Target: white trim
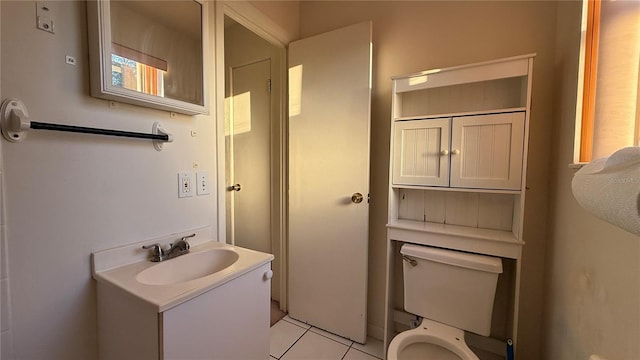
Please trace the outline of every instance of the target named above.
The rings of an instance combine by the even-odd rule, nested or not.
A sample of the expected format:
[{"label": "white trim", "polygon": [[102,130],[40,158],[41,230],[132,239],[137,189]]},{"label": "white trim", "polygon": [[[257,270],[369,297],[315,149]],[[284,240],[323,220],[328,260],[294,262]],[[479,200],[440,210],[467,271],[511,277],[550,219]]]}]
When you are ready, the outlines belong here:
[{"label": "white trim", "polygon": [[[402,75],[392,76],[391,79],[394,80],[401,79],[409,77],[413,77],[438,73],[451,71],[454,70],[460,70],[468,68],[473,68],[487,66],[507,62],[516,62],[519,60],[533,58],[538,54],[534,53],[529,54],[521,55],[510,57],[486,61],[469,64],[460,65],[443,68],[432,69],[424,71]],[[396,89],[396,92],[400,91]]]},{"label": "white trim", "polygon": [[224,55],[224,15],[228,16],[263,39],[282,49],[280,99],[280,126],[279,131],[281,139],[280,145],[281,163],[280,183],[278,185],[282,196],[280,202],[280,265],[280,286],[279,303],[281,310],[286,311],[288,306],[287,291],[288,265],[287,252],[287,210],[286,203],[287,187],[286,183],[287,165],[287,127],[286,123],[287,73],[286,46],[296,38],[298,34],[291,34],[278,25],[248,2],[243,0],[237,1],[218,1],[215,6],[216,42],[216,55],[215,59],[216,77],[216,105],[217,151],[218,187],[218,237],[221,242],[226,242],[226,196],[225,171],[224,90],[225,78]]},{"label": "white trim", "polygon": [[248,2],[249,1],[240,0],[236,1],[221,1],[224,14],[230,17],[263,39],[279,47],[284,47],[297,38],[294,34],[289,33]]},{"label": "white trim", "polygon": [[226,201],[225,156],[224,99],[225,90],[224,87],[225,71],[224,64],[224,12],[222,2],[216,2],[215,7],[215,11],[211,15],[215,20],[215,53],[214,57],[215,75],[215,100],[213,101],[215,105],[216,149],[217,197],[217,212],[218,216],[217,223],[217,237],[219,242],[226,243]]},{"label": "white trim", "polygon": [[586,36],[588,11],[587,0],[582,0],[581,30],[580,39],[580,46],[578,62],[578,71],[576,93],[575,121],[574,136],[573,164],[580,163],[580,158],[582,123],[582,113],[583,103],[585,71]]}]

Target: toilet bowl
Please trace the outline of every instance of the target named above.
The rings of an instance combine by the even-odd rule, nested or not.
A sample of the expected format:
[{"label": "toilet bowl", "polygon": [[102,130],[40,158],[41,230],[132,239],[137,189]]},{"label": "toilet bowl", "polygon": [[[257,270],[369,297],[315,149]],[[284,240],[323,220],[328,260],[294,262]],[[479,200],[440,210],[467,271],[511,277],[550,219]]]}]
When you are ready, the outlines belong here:
[{"label": "toilet bowl", "polygon": [[446,360],[478,360],[479,358],[469,349],[464,340],[464,332],[459,329],[427,319],[423,319],[420,325],[414,329],[403,332],[394,337],[389,346],[387,360],[407,360],[414,359],[427,360],[431,359]]},{"label": "toilet bowl", "polygon": [[402,332],[392,339],[387,352],[387,360],[431,359],[446,360],[476,360],[480,359],[469,349],[464,340],[464,330],[483,336],[490,335],[492,311],[498,275],[502,270],[501,258],[412,244],[404,244],[401,248],[403,263],[404,307],[407,312],[424,318],[417,328]]}]

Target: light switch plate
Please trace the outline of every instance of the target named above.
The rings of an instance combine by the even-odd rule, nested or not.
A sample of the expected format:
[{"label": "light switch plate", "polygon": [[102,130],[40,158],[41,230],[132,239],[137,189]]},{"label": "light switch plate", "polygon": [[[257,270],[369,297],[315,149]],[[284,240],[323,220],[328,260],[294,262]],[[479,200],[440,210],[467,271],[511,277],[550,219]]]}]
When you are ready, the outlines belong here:
[{"label": "light switch plate", "polygon": [[196,173],[196,183],[197,181],[196,187],[197,195],[205,195],[210,194],[210,190],[209,179],[208,173],[204,171],[200,171]]}]

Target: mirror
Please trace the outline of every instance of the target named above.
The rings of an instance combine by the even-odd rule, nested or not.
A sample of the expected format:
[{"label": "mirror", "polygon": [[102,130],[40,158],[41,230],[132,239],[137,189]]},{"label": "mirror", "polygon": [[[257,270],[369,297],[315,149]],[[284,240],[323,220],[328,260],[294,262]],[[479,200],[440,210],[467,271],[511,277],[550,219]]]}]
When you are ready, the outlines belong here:
[{"label": "mirror", "polygon": [[119,101],[191,115],[208,112],[208,101],[206,87],[205,55],[207,51],[207,3],[193,0],[159,1],[143,1],[93,0],[87,2],[89,33],[91,84],[91,95],[100,98]]}]

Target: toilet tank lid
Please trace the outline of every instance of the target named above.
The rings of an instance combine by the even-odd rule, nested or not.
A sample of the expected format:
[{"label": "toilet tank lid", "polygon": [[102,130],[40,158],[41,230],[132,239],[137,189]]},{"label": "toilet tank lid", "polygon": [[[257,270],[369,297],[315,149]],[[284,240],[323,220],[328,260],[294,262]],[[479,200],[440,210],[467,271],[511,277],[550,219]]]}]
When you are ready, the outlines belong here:
[{"label": "toilet tank lid", "polygon": [[453,250],[443,249],[411,244],[404,244],[401,248],[402,255],[412,256],[421,259],[472,269],[494,273],[502,273],[502,262],[500,258],[483,255],[467,253]]}]

